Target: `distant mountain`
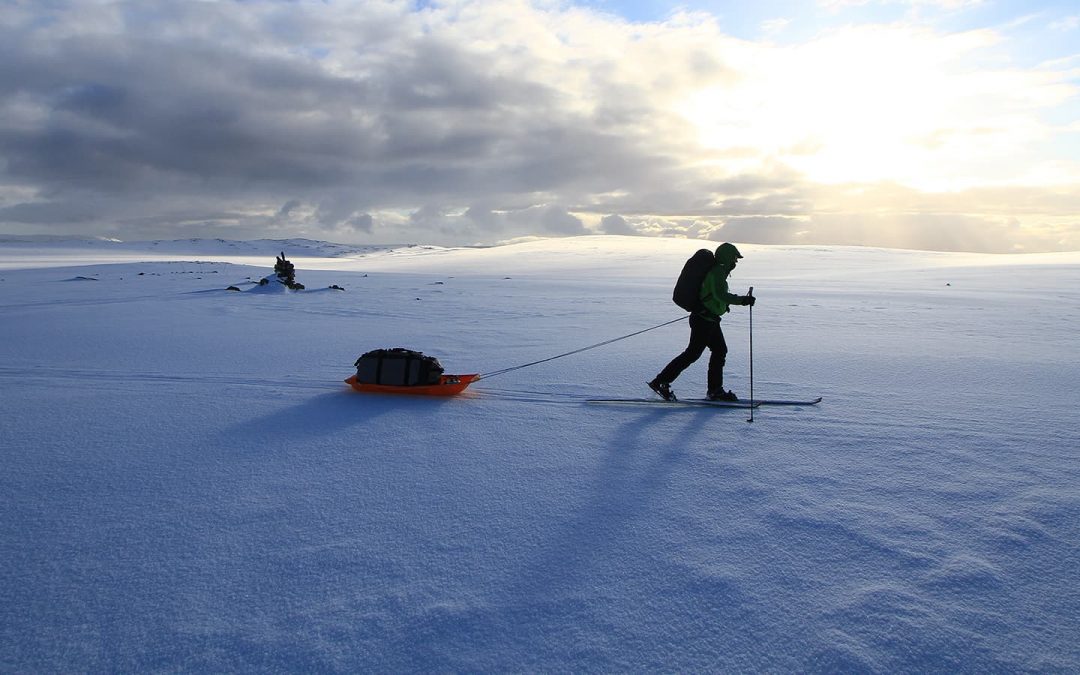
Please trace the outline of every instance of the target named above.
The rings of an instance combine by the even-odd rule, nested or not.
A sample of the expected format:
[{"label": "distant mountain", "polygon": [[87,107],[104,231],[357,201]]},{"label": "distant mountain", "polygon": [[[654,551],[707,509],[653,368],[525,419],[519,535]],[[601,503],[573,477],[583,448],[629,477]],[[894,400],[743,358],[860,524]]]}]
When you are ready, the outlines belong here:
[{"label": "distant mountain", "polygon": [[396,249],[417,248],[416,244],[384,245],[349,245],[301,238],[281,239],[264,239],[245,241],[221,239],[205,239],[199,238],[171,240],[125,241],[100,237],[83,237],[56,235],[0,235],[0,244],[32,244],[36,246],[45,245],[50,248],[88,248],[96,250],[103,250],[162,253],[177,255],[198,254],[228,254],[232,255],[275,256],[283,252],[286,256],[335,258],[353,256]]}]

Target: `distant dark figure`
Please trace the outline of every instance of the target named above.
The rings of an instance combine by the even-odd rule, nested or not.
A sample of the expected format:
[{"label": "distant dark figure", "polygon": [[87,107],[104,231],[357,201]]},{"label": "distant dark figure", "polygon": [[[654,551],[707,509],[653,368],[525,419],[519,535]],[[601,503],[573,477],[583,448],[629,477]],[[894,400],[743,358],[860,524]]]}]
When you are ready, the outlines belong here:
[{"label": "distant dark figure", "polygon": [[295,267],[291,262],[286,259],[283,251],[280,256],[276,258],[274,271],[281,281],[287,285],[292,285],[295,281]]},{"label": "distant dark figure", "polygon": [[285,284],[289,288],[295,290],[301,290],[305,288],[304,285],[300,284],[295,281],[295,268],[293,264],[285,258],[284,251],[280,256],[276,258],[274,269],[275,274],[281,283]]},{"label": "distant dark figure", "polygon": [[699,293],[700,309],[691,313],[689,318],[690,334],[688,347],[671,362],[647,385],[666,400],[675,400],[675,395],[669,386],[681,373],[701,356],[707,347],[711,352],[708,369],[707,398],[711,400],[734,401],[739,400],[734,393],[723,389],[723,371],[728,350],[720,324],[720,317],[729,311],[729,305],[753,306],[755,299],[752,295],[740,296],[729,293],[727,278],[736,266],[737,260],[743,257],[733,244],[723,243],[716,249],[713,266],[709,269],[702,282]]}]

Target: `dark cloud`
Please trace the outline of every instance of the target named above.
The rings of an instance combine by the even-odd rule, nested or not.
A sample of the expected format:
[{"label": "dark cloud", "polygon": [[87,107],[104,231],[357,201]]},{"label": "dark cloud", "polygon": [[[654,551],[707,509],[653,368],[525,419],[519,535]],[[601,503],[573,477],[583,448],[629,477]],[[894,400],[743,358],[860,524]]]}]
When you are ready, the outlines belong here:
[{"label": "dark cloud", "polygon": [[98,216],[87,205],[68,202],[61,202],[50,201],[46,202],[22,203],[0,208],[0,222],[7,222],[25,224],[40,224],[47,225],[58,222],[73,223],[92,222]]},{"label": "dark cloud", "polygon": [[[916,200],[935,201],[925,209],[941,218],[908,218],[913,236],[949,247],[970,236],[1003,242],[1019,232],[992,225],[1001,219],[950,222],[947,215],[970,213],[970,203],[882,189],[869,197],[845,198],[844,189],[809,185],[797,172],[738,144],[708,157],[757,167],[732,176],[709,168],[696,144],[697,131],[666,105],[703,83],[731,82],[739,78],[707,38],[711,29],[671,27],[667,38],[634,36],[639,60],[601,47],[589,49],[591,34],[564,35],[558,7],[502,3],[412,11],[410,2],[299,3],[259,0],[243,2],[56,1],[0,4],[0,229],[37,228],[130,238],[211,235],[232,237],[297,236],[455,244],[486,242],[532,234],[563,236],[590,232],[584,223],[598,223],[601,232],[730,238],[762,242],[833,238],[848,243],[896,242],[858,215],[879,213],[881,199],[907,214]],[[1048,201],[1066,212],[1080,200],[1075,194]],[[1015,194],[1006,202],[1035,204],[1040,194]],[[604,28],[630,30],[610,20]]]},{"label": "dark cloud", "polygon": [[543,210],[540,222],[546,232],[569,236],[587,234],[582,222],[578,217],[572,215],[563,208],[554,206],[550,206]]},{"label": "dark cloud", "polygon": [[370,214],[358,214],[349,218],[344,224],[348,229],[359,232],[365,232],[369,234],[373,233],[374,220]]},{"label": "dark cloud", "polygon": [[288,201],[283,205],[277,214],[279,218],[287,218],[291,213],[303,204],[298,200],[294,199]]},{"label": "dark cloud", "polygon": [[[596,80],[597,90],[626,97],[626,101],[597,97],[591,110],[577,110],[556,81],[531,75],[529,54],[494,54],[465,47],[458,37],[432,30],[403,5],[357,4],[342,8],[266,1],[243,3],[65,3],[9,8],[0,35],[4,59],[0,71],[0,109],[26,109],[23,118],[0,124],[1,183],[59,197],[74,190],[136,205],[150,213],[167,213],[178,203],[200,202],[212,209],[258,209],[283,191],[317,207],[319,224],[330,229],[359,222],[356,215],[433,201],[463,205],[485,201],[506,207],[591,202],[593,193],[652,183],[678,165],[649,133],[656,113],[636,89]],[[538,219],[543,230],[561,234],[582,232],[581,221],[565,213]],[[60,222],[77,222],[52,209]]]},{"label": "dark cloud", "polygon": [[636,229],[631,226],[625,218],[616,214],[612,214],[603,217],[600,224],[602,233],[614,235],[632,235],[638,233]]}]

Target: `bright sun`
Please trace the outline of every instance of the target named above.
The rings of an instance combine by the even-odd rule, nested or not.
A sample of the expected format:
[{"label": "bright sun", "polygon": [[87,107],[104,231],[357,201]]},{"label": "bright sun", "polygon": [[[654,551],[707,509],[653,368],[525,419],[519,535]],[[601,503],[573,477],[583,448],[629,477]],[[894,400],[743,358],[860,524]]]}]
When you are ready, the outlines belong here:
[{"label": "bright sun", "polygon": [[1000,101],[1002,87],[1036,86],[1040,83],[1009,82],[1010,72],[965,74],[957,65],[959,57],[994,39],[989,33],[972,33],[944,38],[908,29],[878,28],[849,29],[794,48],[742,44],[743,52],[727,56],[741,76],[737,80],[697,91],[676,108],[698,131],[698,140],[713,162],[736,172],[755,162],[779,161],[800,171],[813,181],[829,183],[894,181],[924,190],[948,190],[1009,176],[1003,169],[1017,145],[1027,143],[1039,131]]}]

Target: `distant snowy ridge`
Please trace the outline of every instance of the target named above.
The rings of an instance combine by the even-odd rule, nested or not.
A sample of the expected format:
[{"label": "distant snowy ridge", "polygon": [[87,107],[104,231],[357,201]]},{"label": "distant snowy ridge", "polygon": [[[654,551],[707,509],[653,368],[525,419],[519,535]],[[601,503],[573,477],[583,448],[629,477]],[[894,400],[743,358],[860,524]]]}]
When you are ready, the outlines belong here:
[{"label": "distant snowy ridge", "polygon": [[273,260],[283,252],[288,259],[303,260],[306,267],[332,268],[350,264],[346,261],[366,259],[370,256],[415,256],[454,250],[413,244],[371,245],[349,245],[305,239],[266,239],[247,241],[196,238],[175,240],[124,241],[96,238],[56,237],[28,237],[0,235],[0,269],[10,269],[69,266],[73,264],[122,264],[135,262],[192,260],[232,262],[247,264],[272,266]]},{"label": "distant snowy ridge", "polygon": [[[257,256],[285,253],[287,257],[341,258],[390,253],[426,254],[452,251],[466,255],[490,256],[491,251],[537,254],[568,252],[578,258],[594,253],[606,252],[638,255],[679,251],[716,246],[719,242],[693,239],[608,235],[592,235],[552,238],[523,238],[493,246],[447,247],[412,243],[392,244],[347,244],[304,238],[237,240],[217,238],[195,238],[168,240],[142,240],[126,241],[105,237],[81,237],[70,235],[0,235],[0,247],[70,250],[85,249],[96,252],[115,251],[172,255]],[[1058,261],[1066,265],[1078,259],[1080,252],[1026,253],[995,254],[929,251],[848,246],[798,245],[759,245],[738,243],[749,250],[797,250],[831,253],[860,250],[888,257],[915,255],[937,260],[949,260],[951,264],[966,258],[1012,263],[1036,262],[1043,263]]]},{"label": "distant snowy ridge", "polygon": [[47,245],[51,247],[68,249],[85,247],[95,250],[140,251],[149,253],[194,254],[276,255],[284,251],[288,255],[319,257],[345,257],[394,249],[415,247],[415,244],[386,245],[349,245],[301,238],[283,239],[261,239],[248,241],[198,238],[170,240],[125,241],[99,237],[82,237],[38,235],[23,236],[13,235],[0,235],[0,244],[18,244]]},{"label": "distant snowy ridge", "polygon": [[[220,239],[188,239],[127,242],[94,238],[16,237],[0,235],[0,269],[66,267],[77,264],[120,264],[140,262],[212,261],[271,267],[275,257],[282,253],[297,263],[298,269],[344,270],[428,274],[470,274],[585,278],[668,279],[697,248],[713,248],[717,242],[704,240],[607,235],[594,235],[511,242],[498,246],[449,248],[419,244],[351,245],[300,238],[243,241]],[[899,269],[941,270],[958,267],[1080,265],[1080,252],[1012,254],[956,253],[839,246],[737,244],[746,257],[732,281],[835,278],[841,282]]]}]

